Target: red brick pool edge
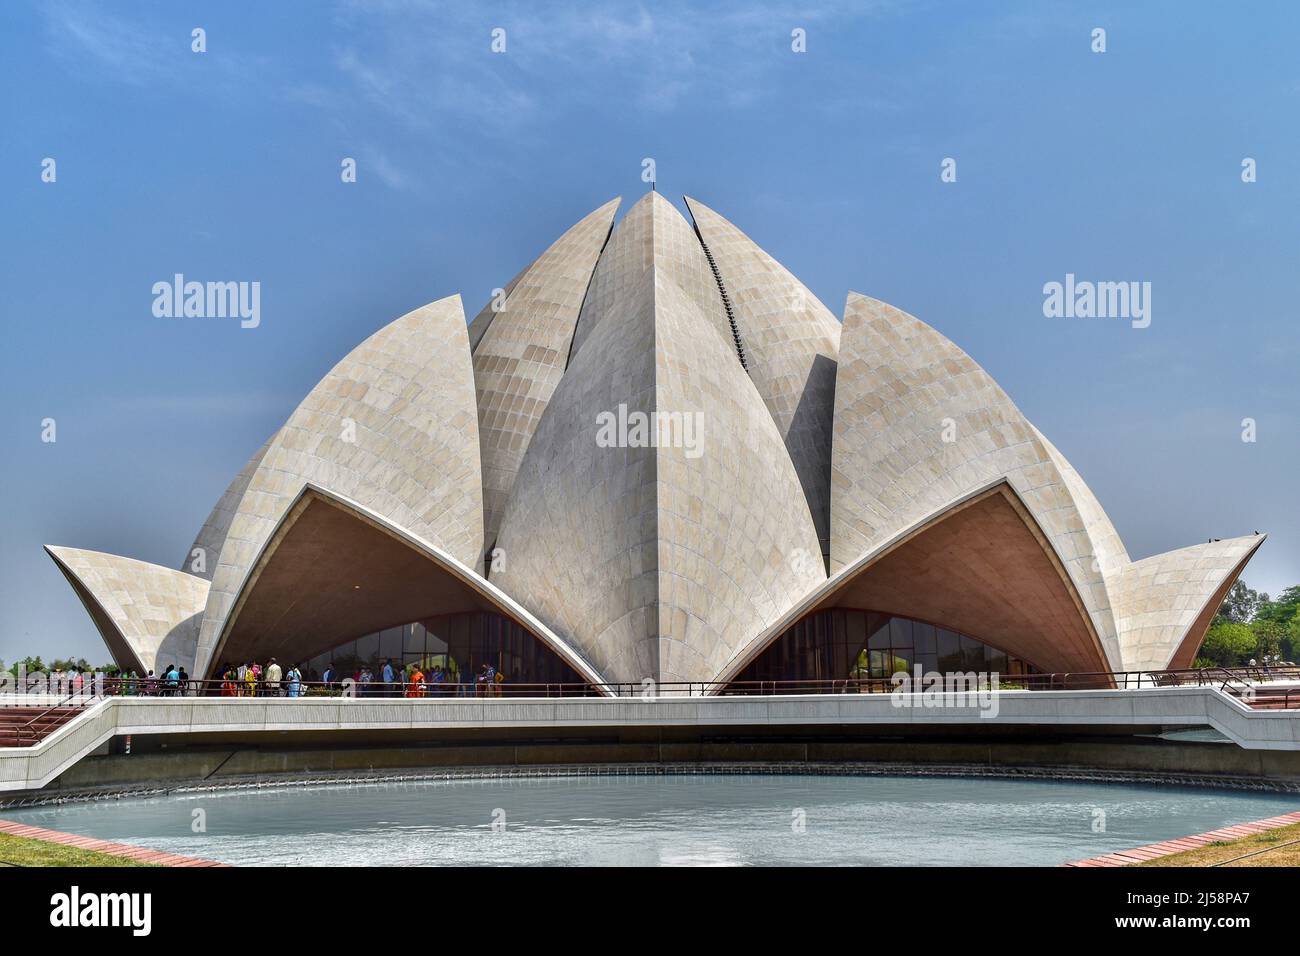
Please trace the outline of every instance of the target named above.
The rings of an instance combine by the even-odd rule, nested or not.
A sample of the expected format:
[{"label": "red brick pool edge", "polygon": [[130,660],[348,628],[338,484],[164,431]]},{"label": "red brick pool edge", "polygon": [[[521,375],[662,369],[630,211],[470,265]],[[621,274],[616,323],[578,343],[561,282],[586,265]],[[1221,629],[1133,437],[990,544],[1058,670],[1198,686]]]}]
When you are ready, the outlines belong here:
[{"label": "red brick pool edge", "polygon": [[1063,864],[1067,867],[1110,867],[1125,866],[1198,848],[1213,842],[1234,840],[1290,825],[1300,823],[1300,811],[1297,811],[1248,823],[1230,826],[1199,834],[1156,843]]},{"label": "red brick pool edge", "polygon": [[23,838],[38,840],[98,852],[139,862],[178,867],[227,867],[223,863],[162,852],[144,848],[0,820],[0,833]]}]

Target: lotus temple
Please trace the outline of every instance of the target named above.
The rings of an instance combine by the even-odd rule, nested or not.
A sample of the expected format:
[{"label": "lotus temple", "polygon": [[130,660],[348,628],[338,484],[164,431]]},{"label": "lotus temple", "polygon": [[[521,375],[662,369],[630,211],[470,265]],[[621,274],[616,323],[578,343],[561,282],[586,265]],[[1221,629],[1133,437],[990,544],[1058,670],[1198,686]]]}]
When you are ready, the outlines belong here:
[{"label": "lotus temple", "polygon": [[[1221,600],[1264,539],[1254,533],[1134,560],[1084,479],[979,365],[933,326],[870,296],[850,294],[841,319],[726,217],[689,198],[690,222],[658,192],[649,192],[616,223],[617,198],[593,211],[558,238],[467,323],[458,294],[440,298],[386,324],[339,361],[237,473],[175,568],[66,546],[47,547],[122,669],[142,674],[179,663],[196,679],[215,679],[227,664],[271,659],[299,664],[309,679],[332,662],[437,662],[465,674],[489,664],[513,684],[585,684],[600,694],[617,684],[696,684],[719,691],[753,682],[885,677],[897,669],[1093,674],[1104,687],[1115,673],[1188,669]],[[598,443],[598,422],[614,413],[660,423],[698,422],[694,448],[664,438],[663,428]]]}]

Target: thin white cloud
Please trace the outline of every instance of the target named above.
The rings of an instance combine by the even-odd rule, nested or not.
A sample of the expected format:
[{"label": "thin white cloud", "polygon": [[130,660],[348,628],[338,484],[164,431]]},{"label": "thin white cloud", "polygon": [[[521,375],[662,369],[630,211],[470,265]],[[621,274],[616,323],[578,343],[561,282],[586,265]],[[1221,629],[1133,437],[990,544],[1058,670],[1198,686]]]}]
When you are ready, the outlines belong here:
[{"label": "thin white cloud", "polygon": [[[413,127],[429,127],[442,111],[472,116],[485,126],[510,129],[543,119],[547,106],[544,84],[560,84],[567,103],[595,103],[621,97],[633,109],[667,111],[693,96],[736,108],[759,104],[776,79],[795,26],[808,29],[815,40],[817,27],[828,29],[892,12],[900,2],[744,3],[703,7],[678,0],[610,9],[571,4],[503,4],[486,11],[480,4],[432,3],[427,0],[341,0],[337,17],[354,39],[339,55],[336,65],[357,95]],[[506,53],[490,53],[491,32],[496,26],[506,30]]]},{"label": "thin white cloud", "polygon": [[[269,67],[268,61],[233,50],[223,50],[221,55],[193,53],[190,26],[178,26],[171,30],[161,28],[156,21],[116,16],[108,5],[70,1],[65,3],[49,3],[42,7],[45,16],[47,46],[51,54],[75,71],[132,85],[170,89],[179,84],[201,80],[209,89],[229,93],[232,88],[255,85],[263,80]],[[186,69],[191,64],[188,58],[207,56],[206,70],[197,73]]]},{"label": "thin white cloud", "polygon": [[73,65],[106,70],[124,83],[141,84],[149,82],[166,72],[169,39],[161,34],[142,25],[129,23],[108,13],[101,7],[73,3],[44,5],[50,51]]},{"label": "thin white cloud", "polygon": [[395,190],[405,190],[410,184],[409,177],[392,163],[384,153],[373,147],[365,147],[362,151],[360,173],[364,175],[369,172],[374,174],[382,183]]}]

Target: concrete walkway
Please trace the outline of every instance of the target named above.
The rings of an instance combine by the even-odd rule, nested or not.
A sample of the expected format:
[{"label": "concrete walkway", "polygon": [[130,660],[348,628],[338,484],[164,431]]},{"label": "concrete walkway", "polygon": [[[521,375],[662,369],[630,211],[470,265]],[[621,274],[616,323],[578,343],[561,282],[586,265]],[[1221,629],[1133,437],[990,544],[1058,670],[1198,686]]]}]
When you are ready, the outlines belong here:
[{"label": "concrete walkway", "polygon": [[52,843],[127,859],[142,863],[181,867],[225,867],[229,865],[212,861],[161,852],[144,848],[0,820],[0,834]]},{"label": "concrete walkway", "polygon": [[507,729],[704,727],[847,726],[868,728],[936,726],[1044,726],[1082,730],[1094,726],[1146,729],[1211,727],[1247,751],[1300,751],[1300,710],[1253,710],[1234,697],[1208,685],[1132,690],[1000,691],[982,706],[958,706],[962,699],[904,694],[900,701],[887,694],[625,698],[428,698],[422,699],[126,697],[102,699],[33,747],[0,749],[0,792],[40,789],[115,736],[411,730]]},{"label": "concrete walkway", "polygon": [[1064,864],[1069,867],[1111,867],[1126,866],[1195,849],[1215,842],[1236,840],[1274,829],[1300,823],[1300,811],[1243,824],[1230,826],[1200,834],[1157,843]]}]

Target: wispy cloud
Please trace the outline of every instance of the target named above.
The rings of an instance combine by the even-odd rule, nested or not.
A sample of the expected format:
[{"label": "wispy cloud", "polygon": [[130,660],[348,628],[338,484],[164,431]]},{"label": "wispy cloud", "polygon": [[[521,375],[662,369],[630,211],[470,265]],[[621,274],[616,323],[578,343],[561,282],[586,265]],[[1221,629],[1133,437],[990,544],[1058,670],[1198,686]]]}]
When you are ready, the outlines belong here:
[{"label": "wispy cloud", "polygon": [[[433,3],[428,0],[340,0],[338,18],[354,39],[337,57],[337,67],[358,95],[413,127],[432,126],[438,113],[468,114],[490,127],[517,127],[542,119],[550,102],[544,92],[549,83],[562,87],[567,105],[625,100],[630,108],[667,112],[692,95],[731,108],[757,105],[778,75],[782,51],[788,52],[793,27],[812,29],[827,23],[843,24],[892,12],[902,2],[757,3],[706,7],[677,0],[612,9],[570,4],[505,4],[486,12],[480,4]],[[506,53],[490,53],[491,31],[498,26],[506,31]]]},{"label": "wispy cloud", "polygon": [[410,184],[410,180],[404,171],[396,167],[383,152],[371,146],[366,146],[361,151],[362,169],[372,173],[379,178],[382,183],[395,190],[405,190]]},{"label": "wispy cloud", "polygon": [[168,31],[156,21],[133,16],[119,16],[111,10],[130,9],[124,5],[117,7],[71,0],[65,3],[52,3],[42,6],[46,25],[46,42],[51,55],[75,71],[131,85],[170,89],[179,84],[200,80],[209,91],[229,92],[232,86],[264,81],[268,60],[228,49],[219,56],[209,56],[201,74],[186,68],[193,66],[190,27],[179,25]]},{"label": "wispy cloud", "polygon": [[168,70],[170,49],[176,42],[152,28],[120,19],[101,7],[81,3],[47,4],[43,9],[46,17],[48,45],[52,53],[69,64],[108,71],[119,80],[137,85],[154,81]]}]

